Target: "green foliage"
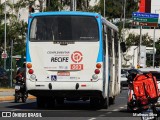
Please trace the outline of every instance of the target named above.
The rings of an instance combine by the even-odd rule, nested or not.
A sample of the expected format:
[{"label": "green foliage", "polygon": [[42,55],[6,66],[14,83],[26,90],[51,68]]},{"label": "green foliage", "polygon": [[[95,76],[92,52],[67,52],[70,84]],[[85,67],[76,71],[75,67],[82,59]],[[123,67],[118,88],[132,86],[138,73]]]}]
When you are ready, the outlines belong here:
[{"label": "green foliage", "polygon": [[[131,32],[128,36],[128,38],[126,40],[126,45],[127,49],[131,46],[139,46],[140,40],[140,35],[136,35],[132,33]],[[153,46],[153,39],[147,34],[149,33],[142,35],[142,41],[141,45],[143,45],[149,47]]]},{"label": "green foliage", "polygon": [[[58,0],[49,0],[48,3],[48,5],[44,11],[56,11],[63,10],[63,7],[67,5],[67,6],[71,6],[72,2],[73,1],[67,1],[69,0],[64,1],[60,0],[62,1]],[[89,4],[90,0],[77,0],[77,11],[89,11]]]},{"label": "green foliage", "polygon": [[[108,19],[118,18],[122,18],[124,11],[123,13],[124,4],[124,0],[106,0],[105,3],[106,8],[105,10],[105,14]],[[126,0],[126,18],[131,18],[132,14],[132,12],[134,12],[138,10],[138,2],[136,2],[133,0],[128,1]],[[99,4],[93,7],[92,10],[100,13],[103,15],[104,11],[104,1],[102,0],[100,0]]]},{"label": "green foliage", "polygon": [[[131,33],[127,36],[129,37],[126,39],[126,45],[127,49],[131,46],[139,46],[140,40],[140,35],[136,35]],[[142,41],[141,45],[148,47],[153,47],[153,40],[148,34],[144,34],[143,36],[142,34]],[[155,66],[159,66],[160,64],[160,37],[155,43],[156,50],[155,59]],[[152,62],[153,55],[147,55],[147,59],[148,58],[146,62],[147,67],[148,66],[152,66],[153,62],[152,64],[153,60]]]},{"label": "green foliage", "polygon": [[62,8],[62,4],[59,3],[59,0],[50,0],[50,2],[45,11],[59,11],[59,8]]},{"label": "green foliage", "polygon": [[[6,25],[6,50],[9,56],[11,47],[11,43],[12,39],[14,41],[13,50],[13,55],[25,55],[25,35],[27,27],[27,23],[24,22],[19,20],[19,14],[18,14],[20,9],[30,5],[31,4],[36,0],[29,1],[31,0],[23,1],[25,0],[19,0],[18,2],[14,4],[10,1],[6,1],[7,10],[6,15],[7,22]],[[0,5],[0,55],[3,52],[4,48],[4,36],[5,30],[4,19],[5,3],[1,4]],[[0,65],[3,65],[3,59],[0,59]]]},{"label": "green foliage", "polygon": [[[113,21],[113,19],[119,18],[118,19],[120,20],[116,22],[118,23],[114,23],[118,26],[119,30],[119,35],[120,35],[119,37],[122,42],[122,32],[123,24],[123,20],[122,20],[124,16],[124,4],[125,0],[106,0],[105,3],[105,15],[108,20]],[[135,0],[126,0],[125,11],[125,19],[126,17],[125,23],[125,27],[130,27],[130,20],[132,16],[132,12],[134,12],[138,10],[138,2],[135,2]],[[90,9],[90,11],[94,11],[102,14],[103,16],[104,12],[104,0],[100,0],[100,1],[97,5]]]}]

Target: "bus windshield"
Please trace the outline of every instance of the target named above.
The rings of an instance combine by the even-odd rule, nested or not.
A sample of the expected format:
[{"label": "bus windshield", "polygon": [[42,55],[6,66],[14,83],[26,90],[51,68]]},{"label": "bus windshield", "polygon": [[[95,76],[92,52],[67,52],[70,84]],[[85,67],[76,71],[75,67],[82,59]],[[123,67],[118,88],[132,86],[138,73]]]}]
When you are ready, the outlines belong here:
[{"label": "bus windshield", "polygon": [[62,15],[60,16],[43,16],[35,17],[32,22],[31,24],[30,31],[30,41],[36,42],[43,41],[98,41],[99,39],[98,24],[96,18],[92,16],[76,16]]}]

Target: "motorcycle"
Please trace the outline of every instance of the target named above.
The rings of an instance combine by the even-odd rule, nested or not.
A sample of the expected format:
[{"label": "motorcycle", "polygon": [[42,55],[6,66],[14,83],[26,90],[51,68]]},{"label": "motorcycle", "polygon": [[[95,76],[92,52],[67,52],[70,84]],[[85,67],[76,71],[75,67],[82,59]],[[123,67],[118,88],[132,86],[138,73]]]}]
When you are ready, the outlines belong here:
[{"label": "motorcycle", "polygon": [[26,87],[24,77],[21,76],[23,75],[18,75],[16,78],[15,91],[15,102],[17,102],[15,103],[20,102],[20,98],[24,104],[25,103],[27,99],[28,95],[27,90],[26,92]]}]

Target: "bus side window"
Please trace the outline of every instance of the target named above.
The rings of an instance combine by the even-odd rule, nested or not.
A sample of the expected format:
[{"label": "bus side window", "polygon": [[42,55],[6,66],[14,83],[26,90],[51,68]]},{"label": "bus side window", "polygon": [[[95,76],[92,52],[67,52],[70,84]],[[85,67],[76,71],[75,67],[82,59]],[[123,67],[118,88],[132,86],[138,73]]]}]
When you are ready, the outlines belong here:
[{"label": "bus side window", "polygon": [[112,56],[112,37],[111,33],[112,35],[111,29],[107,28],[107,32],[108,44],[108,53],[111,58]]},{"label": "bus side window", "polygon": [[103,33],[103,46],[104,54],[106,54],[106,26],[104,24],[102,29]]}]

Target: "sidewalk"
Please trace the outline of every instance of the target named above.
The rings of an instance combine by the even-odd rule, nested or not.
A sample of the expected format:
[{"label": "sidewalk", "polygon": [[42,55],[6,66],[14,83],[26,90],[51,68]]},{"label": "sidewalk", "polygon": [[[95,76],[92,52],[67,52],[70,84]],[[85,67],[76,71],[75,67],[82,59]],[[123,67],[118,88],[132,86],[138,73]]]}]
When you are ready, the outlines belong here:
[{"label": "sidewalk", "polygon": [[[0,88],[0,102],[3,101],[10,101],[14,100],[14,98],[15,90],[13,89],[6,89]],[[29,95],[27,99],[34,99],[37,97],[30,95]]]}]

